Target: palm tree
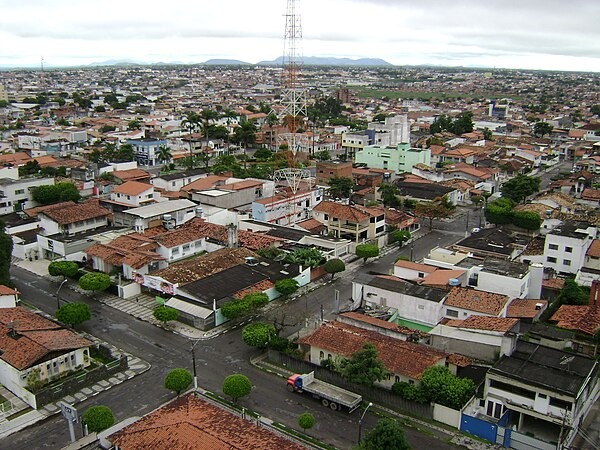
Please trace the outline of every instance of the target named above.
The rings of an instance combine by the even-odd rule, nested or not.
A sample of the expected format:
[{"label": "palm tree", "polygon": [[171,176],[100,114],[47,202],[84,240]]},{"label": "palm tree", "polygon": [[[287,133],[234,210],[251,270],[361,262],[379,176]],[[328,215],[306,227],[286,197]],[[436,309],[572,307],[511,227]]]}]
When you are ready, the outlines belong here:
[{"label": "palm tree", "polygon": [[197,113],[193,111],[189,111],[181,122],[181,126],[188,131],[189,135],[189,150],[190,154],[188,159],[189,169],[193,168],[193,161],[192,138],[192,131],[196,130],[202,119]]},{"label": "palm tree", "polygon": [[210,121],[218,118],[218,114],[214,110],[208,109],[203,109],[199,116],[202,121],[202,131],[206,140],[206,146],[208,146],[209,139],[208,135],[209,133],[209,129]]},{"label": "palm tree", "polygon": [[167,145],[161,144],[158,148],[157,154],[157,158],[160,163],[167,163],[171,160],[172,156],[172,154],[170,150]]},{"label": "palm tree", "polygon": [[279,123],[279,120],[276,115],[272,112],[270,112],[267,116],[265,120],[265,123],[269,126],[270,132],[270,150],[273,150],[273,127]]},{"label": "palm tree", "polygon": [[[253,144],[256,139],[256,127],[253,122],[244,119],[240,122],[238,127],[236,129],[234,134],[236,141],[244,144],[244,155],[248,156],[247,155],[247,148],[249,144]],[[246,164],[246,162],[243,163]]]}]

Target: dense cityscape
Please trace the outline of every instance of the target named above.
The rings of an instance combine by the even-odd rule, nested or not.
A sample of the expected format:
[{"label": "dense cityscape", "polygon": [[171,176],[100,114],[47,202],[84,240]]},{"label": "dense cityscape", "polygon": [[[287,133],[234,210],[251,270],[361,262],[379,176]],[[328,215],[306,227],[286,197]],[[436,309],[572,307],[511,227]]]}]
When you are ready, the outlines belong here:
[{"label": "dense cityscape", "polygon": [[312,449],[594,449],[600,443],[598,352],[600,337],[600,178],[600,73],[584,72],[390,65],[381,60],[341,61],[334,58],[303,64],[292,52],[276,63],[249,64],[219,59],[200,64],[124,64],[0,70],[0,449],[191,449],[195,448]]}]

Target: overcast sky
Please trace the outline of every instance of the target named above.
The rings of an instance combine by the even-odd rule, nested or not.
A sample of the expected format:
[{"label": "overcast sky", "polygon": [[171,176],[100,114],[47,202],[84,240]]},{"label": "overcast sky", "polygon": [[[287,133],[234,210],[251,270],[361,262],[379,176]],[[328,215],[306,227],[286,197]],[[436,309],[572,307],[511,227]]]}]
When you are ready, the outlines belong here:
[{"label": "overcast sky", "polygon": [[[301,15],[303,36],[300,52],[305,56],[381,58],[395,65],[431,65],[600,71],[600,0],[594,0],[343,0],[297,0],[297,10]],[[39,66],[43,55],[46,67],[85,64],[110,60],[129,60],[137,62],[173,62],[196,63],[215,58],[237,59],[251,63],[274,59],[282,54],[287,0],[162,0],[0,0],[0,66]]]}]

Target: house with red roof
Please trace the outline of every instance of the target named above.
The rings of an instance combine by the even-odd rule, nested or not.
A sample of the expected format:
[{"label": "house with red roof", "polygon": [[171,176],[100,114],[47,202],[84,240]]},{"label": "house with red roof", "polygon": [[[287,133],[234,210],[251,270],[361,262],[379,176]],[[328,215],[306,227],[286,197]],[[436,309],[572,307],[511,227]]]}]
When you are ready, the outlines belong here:
[{"label": "house with red roof", "polygon": [[34,379],[41,383],[46,383],[61,377],[70,372],[87,367],[91,364],[89,349],[92,343],[74,332],[42,316],[22,307],[0,308],[0,383],[31,406],[36,409],[36,400],[29,390],[28,384]]},{"label": "house with red roof", "polygon": [[464,319],[444,319],[429,332],[430,338],[430,345],[442,351],[453,352],[479,360],[488,361],[495,361],[499,356],[512,354],[517,342],[519,327],[519,320],[515,318],[506,318],[472,315]]},{"label": "house with red roof", "polygon": [[361,207],[357,205],[351,205],[330,201],[322,201],[313,210],[313,218],[327,227],[327,233],[333,235],[338,238],[346,238],[358,243],[365,239],[373,239],[385,233],[385,212],[379,209],[373,208]]},{"label": "house with red roof", "polygon": [[250,420],[225,410],[217,403],[195,393],[189,393],[176,399],[122,428],[107,437],[106,447],[122,450],[137,450],[158,449],[181,450],[203,449],[210,450],[229,450],[242,449],[265,450],[283,449],[290,450],[303,450],[305,447],[287,439],[283,434],[274,432],[263,426],[258,426],[255,419]]},{"label": "house with red roof", "polygon": [[395,382],[407,382],[413,384],[417,384],[426,369],[433,366],[444,366],[447,362],[450,370],[456,373],[456,367],[448,361],[449,354],[431,347],[398,339],[373,331],[336,321],[325,323],[311,334],[298,339],[297,343],[306,360],[314,364],[320,365],[325,361],[332,361],[338,363],[345,358],[349,358],[356,352],[362,349],[364,345],[368,343],[374,345],[377,351],[378,359],[382,361],[389,374],[388,378],[376,383],[383,387],[390,388]]}]

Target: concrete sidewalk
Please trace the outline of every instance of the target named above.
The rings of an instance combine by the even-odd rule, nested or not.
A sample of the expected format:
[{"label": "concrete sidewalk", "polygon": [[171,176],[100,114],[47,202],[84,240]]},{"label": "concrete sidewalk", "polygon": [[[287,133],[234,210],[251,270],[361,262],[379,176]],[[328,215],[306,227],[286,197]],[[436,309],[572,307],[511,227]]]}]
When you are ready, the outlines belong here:
[{"label": "concrete sidewalk", "polygon": [[94,384],[83,388],[79,391],[71,395],[67,395],[58,401],[50,403],[39,409],[23,412],[31,408],[21,401],[10,413],[7,417],[15,416],[12,420],[0,419],[0,439],[4,438],[19,431],[60,412],[57,402],[63,401],[75,405],[147,371],[152,367],[149,363],[137,357],[127,353],[111,345],[104,341],[86,333],[79,333],[94,343],[98,343],[110,348],[112,354],[115,358],[119,358],[124,354],[128,359],[128,369],[117,373],[107,380],[101,380]]}]

